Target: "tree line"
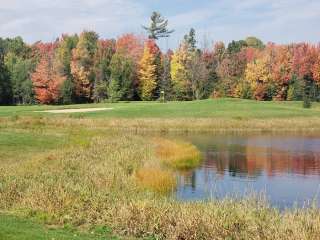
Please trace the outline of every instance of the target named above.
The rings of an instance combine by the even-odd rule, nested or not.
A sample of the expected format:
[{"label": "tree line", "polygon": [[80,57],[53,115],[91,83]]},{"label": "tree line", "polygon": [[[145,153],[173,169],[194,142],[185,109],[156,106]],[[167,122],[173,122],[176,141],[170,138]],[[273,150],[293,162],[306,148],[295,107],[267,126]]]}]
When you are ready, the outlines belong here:
[{"label": "tree line", "polygon": [[197,48],[196,33],[193,28],[185,36],[176,50],[161,51],[157,44],[157,39],[168,36],[174,31],[167,29],[168,21],[163,19],[159,13],[152,14],[150,27],[144,27],[148,32],[148,37],[132,34],[125,34],[115,39],[101,39],[95,31],[85,31],[78,35],[63,35],[53,42],[46,43],[38,42],[31,45],[25,43],[21,37],[0,39],[0,104],[65,104],[110,101],[131,100],[188,100],[205,99],[211,97],[232,97],[262,100],[304,100],[305,107],[309,107],[311,101],[319,100],[320,92],[320,46],[307,43],[296,43],[285,45],[270,43],[265,44],[260,40],[254,37],[249,37],[243,40],[233,41],[226,46],[223,42],[216,42],[211,48],[201,49]]}]

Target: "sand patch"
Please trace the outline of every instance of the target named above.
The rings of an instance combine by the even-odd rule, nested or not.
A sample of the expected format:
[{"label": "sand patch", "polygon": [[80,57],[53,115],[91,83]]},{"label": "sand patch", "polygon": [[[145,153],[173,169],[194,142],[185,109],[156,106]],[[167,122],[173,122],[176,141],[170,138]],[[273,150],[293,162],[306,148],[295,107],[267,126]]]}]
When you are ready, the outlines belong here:
[{"label": "sand patch", "polygon": [[102,111],[113,110],[113,108],[83,108],[81,109],[69,109],[53,110],[36,111],[34,112],[54,113],[80,113],[93,112]]}]

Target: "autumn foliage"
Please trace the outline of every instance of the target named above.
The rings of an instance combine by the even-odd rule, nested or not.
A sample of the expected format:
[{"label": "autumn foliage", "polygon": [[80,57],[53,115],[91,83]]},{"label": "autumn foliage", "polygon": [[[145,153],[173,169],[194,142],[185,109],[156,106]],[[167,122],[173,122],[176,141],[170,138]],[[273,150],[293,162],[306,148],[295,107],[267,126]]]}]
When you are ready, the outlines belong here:
[{"label": "autumn foliage", "polygon": [[146,39],[143,35],[125,34],[115,39],[100,39],[97,33],[90,31],[85,31],[78,35],[65,35],[51,43],[44,43],[40,42],[30,45],[25,44],[21,38],[7,39],[5,44],[7,48],[2,51],[3,68],[9,72],[2,71],[2,79],[9,79],[5,86],[6,91],[0,91],[0,103],[24,103],[57,104],[128,100],[158,100],[161,96],[165,96],[165,100],[192,100],[213,97],[234,97],[261,100],[301,100],[306,96],[311,100],[320,100],[320,45],[305,43],[297,43],[282,45],[271,43],[264,44],[261,40],[254,37],[249,37],[244,40],[234,41],[226,45],[222,42],[217,42],[206,48],[198,49],[196,43],[195,30],[191,29],[175,50],[168,50],[165,54],[161,51],[155,39]]},{"label": "autumn foliage", "polygon": [[55,61],[55,57],[54,52],[57,45],[55,43],[51,43],[45,44],[40,43],[37,45],[37,49],[39,56],[40,60],[34,72],[31,77],[33,82],[34,89],[38,102],[42,104],[50,104],[55,103],[58,101],[60,89],[62,84],[65,80],[65,77],[61,75],[58,71],[57,67],[57,63]]},{"label": "autumn foliage", "polygon": [[156,44],[153,40],[148,40],[145,44],[143,57],[142,58],[139,65],[140,69],[139,74],[140,78],[141,98],[144,100],[152,100],[153,94],[156,88],[157,84],[157,73],[156,56],[160,51]]}]

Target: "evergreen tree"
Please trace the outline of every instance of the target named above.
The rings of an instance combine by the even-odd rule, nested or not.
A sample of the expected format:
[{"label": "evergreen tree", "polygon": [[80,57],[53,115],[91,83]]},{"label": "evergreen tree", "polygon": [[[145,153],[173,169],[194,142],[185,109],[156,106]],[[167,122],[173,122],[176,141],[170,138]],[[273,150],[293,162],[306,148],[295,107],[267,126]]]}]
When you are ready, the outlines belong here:
[{"label": "evergreen tree", "polygon": [[232,42],[228,44],[227,50],[228,54],[233,54],[238,53],[242,50],[241,49],[248,46],[247,42],[243,40],[235,41],[233,40]]},{"label": "evergreen tree", "polygon": [[72,104],[73,102],[74,87],[72,81],[70,77],[69,76],[63,83],[61,87],[60,94],[61,103],[64,104]]},{"label": "evergreen tree", "polygon": [[157,12],[153,12],[151,16],[151,22],[149,27],[143,26],[143,28],[147,31],[149,35],[149,39],[153,39],[158,40],[159,38],[163,38],[167,37],[171,36],[169,35],[175,31],[173,30],[169,30],[167,29],[168,25],[168,20],[166,20],[163,18],[162,18],[161,14]]},{"label": "evergreen tree", "polygon": [[133,64],[132,60],[120,54],[117,53],[113,55],[110,65],[111,75],[110,81],[108,85],[108,96],[109,100],[113,101],[126,100],[130,100],[132,96],[132,89],[134,73]]},{"label": "evergreen tree", "polygon": [[0,37],[0,104],[11,104],[12,102],[12,90],[11,86],[9,73],[4,63],[5,47],[5,43]]},{"label": "evergreen tree", "polygon": [[196,42],[197,44],[196,37],[196,33],[194,28],[191,28],[189,34],[186,34],[184,37],[184,41],[188,48],[188,51],[193,52],[196,50]]},{"label": "evergreen tree", "polygon": [[313,79],[309,76],[306,75],[304,78],[304,84],[303,101],[303,107],[306,108],[311,108],[311,104],[313,92]]},{"label": "evergreen tree", "polygon": [[172,94],[172,83],[171,76],[170,71],[171,73],[171,67],[170,56],[171,55],[167,54],[163,56],[162,61],[162,65],[163,69],[160,82],[160,93],[163,92],[165,100],[170,100],[173,98]]},{"label": "evergreen tree", "polygon": [[98,43],[98,49],[95,56],[95,79],[93,89],[93,100],[96,102],[100,102],[107,98],[107,90],[108,84],[110,80],[111,71],[110,70],[110,65],[112,58],[112,57],[115,52],[115,41],[113,40],[100,40]]}]

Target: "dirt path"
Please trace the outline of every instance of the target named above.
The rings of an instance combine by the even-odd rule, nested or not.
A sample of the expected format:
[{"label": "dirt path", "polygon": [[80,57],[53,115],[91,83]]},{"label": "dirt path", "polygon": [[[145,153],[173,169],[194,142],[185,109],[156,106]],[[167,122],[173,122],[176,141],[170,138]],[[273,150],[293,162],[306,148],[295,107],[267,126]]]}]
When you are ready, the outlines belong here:
[{"label": "dirt path", "polygon": [[54,113],[78,113],[93,112],[100,111],[113,110],[113,108],[83,108],[81,109],[69,109],[53,110],[36,111],[34,112]]}]

